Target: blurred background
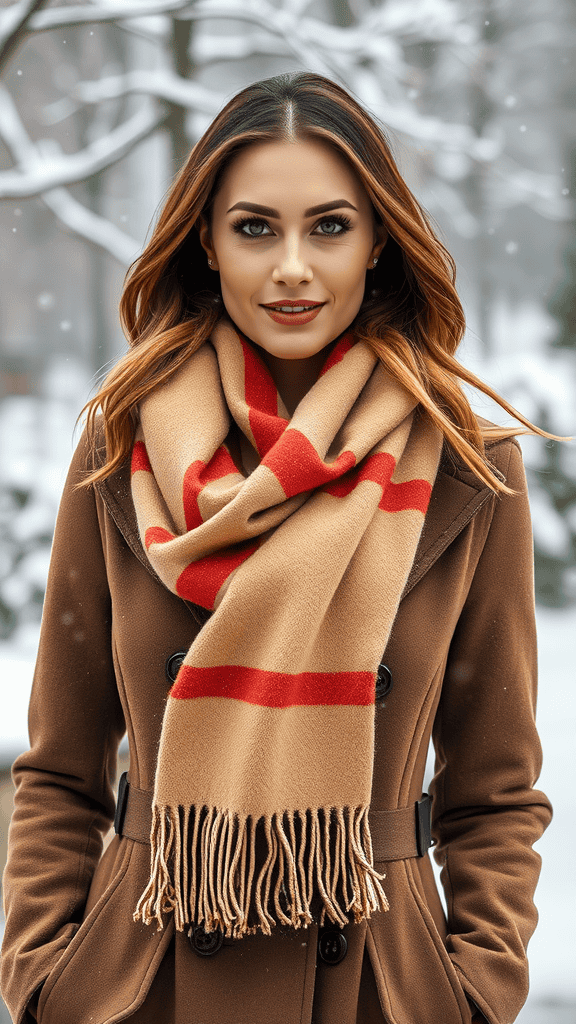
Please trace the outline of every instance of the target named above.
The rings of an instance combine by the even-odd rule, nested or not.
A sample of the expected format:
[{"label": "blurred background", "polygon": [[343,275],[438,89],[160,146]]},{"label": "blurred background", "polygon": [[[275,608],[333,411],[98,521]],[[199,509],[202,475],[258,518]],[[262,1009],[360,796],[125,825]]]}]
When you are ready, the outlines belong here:
[{"label": "blurred background", "polygon": [[[344,84],[385,126],[402,171],[455,258],[469,326],[461,351],[462,360],[538,424],[557,434],[576,434],[576,6],[572,0],[354,0],[56,0],[21,0],[0,5],[0,668],[2,702],[0,732],[0,855],[3,863],[12,795],[9,764],[27,744],[26,717],[54,519],[66,469],[78,436],[74,420],[106,370],[126,348],[117,313],[124,275],[143,245],[166,192],[195,141],[234,91],[255,80],[291,70],[311,69]],[[546,759],[540,783],[555,804],[555,820],[538,846],[545,863],[537,896],[542,921],[531,946],[532,987],[520,1024],[576,1023],[576,944],[572,919],[576,898],[572,851],[576,838],[572,781],[574,776],[576,615],[576,445],[522,439],[533,509],[541,675],[539,721]],[[501,423],[507,417],[487,400],[472,395],[475,410]]]}]

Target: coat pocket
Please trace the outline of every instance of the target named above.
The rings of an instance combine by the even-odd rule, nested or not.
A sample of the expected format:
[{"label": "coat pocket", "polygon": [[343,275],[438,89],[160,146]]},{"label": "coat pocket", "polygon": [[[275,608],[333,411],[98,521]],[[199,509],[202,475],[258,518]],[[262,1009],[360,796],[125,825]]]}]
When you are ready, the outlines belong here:
[{"label": "coat pocket", "polygon": [[133,922],[132,915],[149,873],[149,849],[123,839],[124,850],[116,871],[100,897],[88,914],[44,984],[38,1004],[38,1024],[61,1024],[64,1020],[78,1024],[102,1024],[123,1019],[136,1009],[145,996],[173,929],[169,927],[159,933],[148,927]]},{"label": "coat pocket", "polygon": [[429,909],[419,893],[413,873],[411,862],[406,860],[376,866],[387,871],[385,888],[390,904],[390,911],[375,915],[369,926],[373,941],[368,943],[384,1016],[392,1024],[471,1024],[471,1011],[461,984]]}]

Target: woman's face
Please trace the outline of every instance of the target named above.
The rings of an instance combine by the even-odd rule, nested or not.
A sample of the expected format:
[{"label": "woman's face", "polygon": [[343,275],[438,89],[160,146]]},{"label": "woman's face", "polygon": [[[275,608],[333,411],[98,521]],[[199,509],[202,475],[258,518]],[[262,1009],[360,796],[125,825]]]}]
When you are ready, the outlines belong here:
[{"label": "woman's face", "polygon": [[211,226],[201,217],[199,228],[201,242],[219,275],[225,309],[238,328],[250,339],[272,355],[290,360],[314,355],[345,331],[358,313],[364,294],[366,274],[379,254],[387,237],[384,229],[376,224],[369,198],[361,182],[343,156],[325,142],[315,141],[267,142],[250,145],[233,158],[225,172],[214,202]]}]

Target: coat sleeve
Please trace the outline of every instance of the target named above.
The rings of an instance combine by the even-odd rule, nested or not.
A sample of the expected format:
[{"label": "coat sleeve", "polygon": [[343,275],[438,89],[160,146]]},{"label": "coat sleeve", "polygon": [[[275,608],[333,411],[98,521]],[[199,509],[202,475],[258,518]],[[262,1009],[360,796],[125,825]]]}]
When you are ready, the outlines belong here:
[{"label": "coat sleeve", "polygon": [[30,999],[55,965],[79,926],[93,873],[102,851],[103,839],[113,820],[117,751],[125,726],[116,684],[111,649],[111,606],[94,489],[74,489],[87,463],[85,437],[76,451],[64,490],[56,525],[29,714],[30,749],[14,762],[15,804],[9,832],[8,859],[2,883],[6,919],[1,970],[2,993],[15,1023],[33,1020]]},{"label": "coat sleeve", "polygon": [[536,681],[537,670],[532,535],[525,476],[519,447],[516,442],[498,446],[509,456],[502,467],[507,483],[519,494],[498,496],[488,534],[453,638],[434,733],[436,769],[432,784],[435,852],[446,897],[448,920],[448,950],[466,992],[491,1024],[515,1021],[529,991],[526,948],[538,920],[533,898],[540,869],[540,856],[531,848],[551,820],[551,805],[543,793],[534,788],[541,769],[541,749],[535,723]]}]

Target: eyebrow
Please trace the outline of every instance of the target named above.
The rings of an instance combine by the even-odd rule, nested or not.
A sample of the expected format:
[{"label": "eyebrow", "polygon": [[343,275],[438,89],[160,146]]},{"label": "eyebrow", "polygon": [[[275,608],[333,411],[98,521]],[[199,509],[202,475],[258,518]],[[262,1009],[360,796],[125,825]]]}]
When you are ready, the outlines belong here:
[{"label": "eyebrow", "polygon": [[[271,218],[280,219],[280,213],[275,209],[258,204],[245,201],[240,201],[229,209],[226,213],[230,213],[236,210],[245,210],[249,212],[258,213]],[[310,217],[344,207],[349,208],[358,212],[356,207],[348,201],[344,199],[340,199],[308,208],[304,213],[305,218]]]}]

